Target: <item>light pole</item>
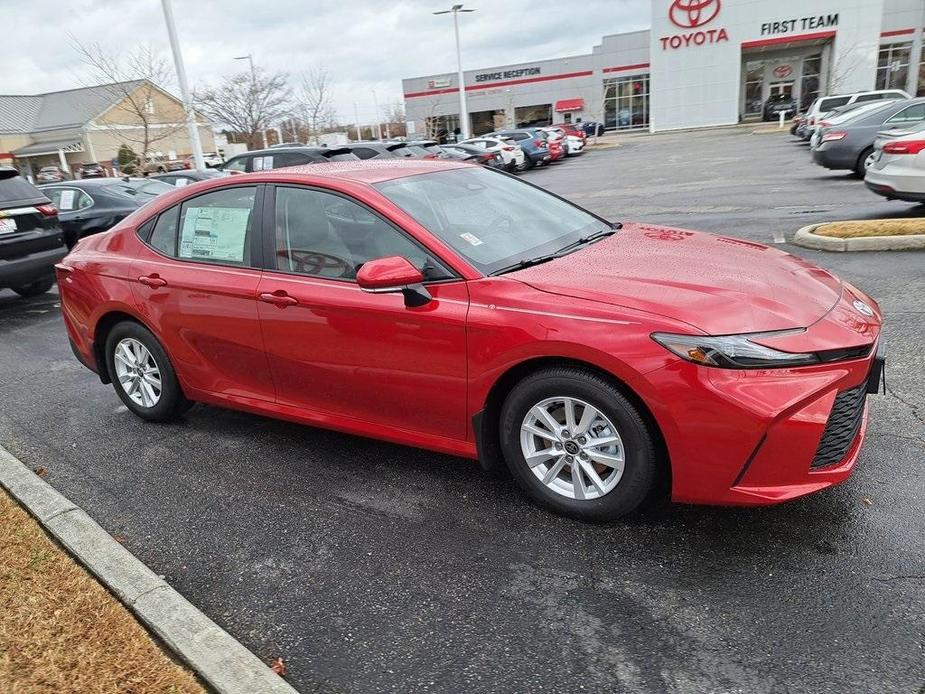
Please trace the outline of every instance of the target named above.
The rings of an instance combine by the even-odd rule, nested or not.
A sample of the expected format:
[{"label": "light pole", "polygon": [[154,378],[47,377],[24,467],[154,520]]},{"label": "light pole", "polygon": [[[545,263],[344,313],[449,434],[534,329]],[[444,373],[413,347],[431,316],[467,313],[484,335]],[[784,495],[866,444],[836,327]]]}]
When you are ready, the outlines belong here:
[{"label": "light pole", "polygon": [[[247,60],[249,63],[251,75],[251,96],[254,97],[256,90],[256,73],[251,53],[243,56],[234,57],[234,60]],[[262,126],[261,131],[262,140],[264,149],[268,147],[268,143],[266,135],[266,130]]]},{"label": "light pole", "polygon": [[379,110],[376,92],[375,89],[371,90],[374,102],[374,106],[376,118],[376,133],[377,139],[382,140],[382,134],[380,125]]},{"label": "light pole", "polygon": [[460,114],[459,118],[462,140],[470,138],[469,120],[466,103],[464,77],[461,60],[461,54],[458,24],[458,13],[462,12],[469,13],[474,12],[474,9],[463,9],[463,4],[458,4],[453,6],[448,10],[434,12],[435,15],[439,15],[452,13],[453,15],[457,57],[458,78],[458,86],[460,109]]},{"label": "light pole", "polygon": [[187,122],[192,152],[196,169],[201,170],[206,169],[205,165],[200,138],[191,96],[188,87],[183,59],[176,32],[170,0],[161,0],[170,43],[172,51]]}]

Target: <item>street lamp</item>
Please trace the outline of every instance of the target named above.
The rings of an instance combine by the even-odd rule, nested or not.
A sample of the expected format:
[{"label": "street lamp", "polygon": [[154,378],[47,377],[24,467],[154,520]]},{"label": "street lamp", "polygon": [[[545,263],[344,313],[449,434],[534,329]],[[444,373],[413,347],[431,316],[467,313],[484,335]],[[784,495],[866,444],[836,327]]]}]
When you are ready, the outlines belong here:
[{"label": "street lamp", "polygon": [[374,108],[376,116],[376,138],[381,141],[382,135],[380,123],[379,110],[378,102],[376,92],[374,88],[371,92],[373,97],[374,103]]},{"label": "street lamp", "polygon": [[458,87],[460,107],[460,124],[462,139],[468,139],[470,135],[469,121],[466,103],[464,77],[461,60],[461,55],[458,24],[458,13],[462,12],[469,13],[474,12],[474,9],[463,9],[463,4],[455,4],[450,9],[432,13],[435,15],[453,14],[455,36],[457,57],[458,77]]},{"label": "street lamp", "polygon": [[[254,64],[251,53],[243,56],[234,57],[234,60],[247,60],[249,63],[251,75],[251,83],[252,99],[256,90],[256,76]],[[264,149],[268,147],[268,143],[265,129],[261,127],[261,134]]]},{"label": "street lamp", "polygon": [[184,63],[176,31],[170,0],[162,0],[162,6],[173,56],[186,117],[192,152],[196,169],[201,170],[206,168],[203,157],[202,148],[191,95],[189,91]]}]

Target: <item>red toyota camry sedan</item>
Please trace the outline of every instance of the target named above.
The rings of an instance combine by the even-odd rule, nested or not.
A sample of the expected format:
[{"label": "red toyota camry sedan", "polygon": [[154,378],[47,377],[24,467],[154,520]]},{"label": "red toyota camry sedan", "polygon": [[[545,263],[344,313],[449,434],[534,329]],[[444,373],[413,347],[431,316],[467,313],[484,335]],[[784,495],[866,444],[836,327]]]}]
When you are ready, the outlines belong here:
[{"label": "red toyota camry sedan", "polygon": [[162,195],[106,233],[83,239],[57,268],[63,314],[74,353],[140,418],[168,421],[197,401],[482,460],[486,469],[505,465],[531,498],[558,512],[587,519],[612,519],[633,510],[653,490],[666,489],[679,502],[750,505],[780,502],[828,487],[847,478],[859,455],[867,420],[866,394],[877,392],[883,361],[877,350],[882,318],[874,300],[826,271],[774,248],[740,239],[641,224],[609,222],[551,193],[497,171],[447,161],[385,160],[322,164],[205,181]]}]

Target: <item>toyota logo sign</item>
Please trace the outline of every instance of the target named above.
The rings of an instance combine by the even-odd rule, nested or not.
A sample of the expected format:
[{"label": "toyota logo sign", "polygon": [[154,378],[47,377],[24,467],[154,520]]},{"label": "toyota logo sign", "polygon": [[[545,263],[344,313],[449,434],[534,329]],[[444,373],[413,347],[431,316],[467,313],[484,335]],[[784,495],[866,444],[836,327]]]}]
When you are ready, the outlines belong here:
[{"label": "toyota logo sign", "polygon": [[789,65],[781,65],[774,68],[773,73],[776,78],[782,79],[788,77],[793,73],[793,68]]},{"label": "toyota logo sign", "polygon": [[717,17],[721,8],[721,0],[673,0],[668,15],[671,22],[680,28],[694,28],[702,26],[710,22]]}]

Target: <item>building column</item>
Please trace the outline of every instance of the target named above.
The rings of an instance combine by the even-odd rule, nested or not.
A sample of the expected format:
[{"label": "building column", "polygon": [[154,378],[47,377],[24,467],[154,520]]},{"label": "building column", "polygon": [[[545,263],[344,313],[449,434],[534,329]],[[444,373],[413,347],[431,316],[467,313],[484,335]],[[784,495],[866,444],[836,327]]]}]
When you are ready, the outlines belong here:
[{"label": "building column", "polygon": [[918,22],[913,37],[913,41],[910,53],[910,64],[907,79],[906,90],[911,96],[915,97],[918,91],[919,73],[922,59],[923,35],[923,23],[925,23],[925,0],[919,0]]},{"label": "building column", "polygon": [[63,148],[59,148],[57,151],[58,153],[60,165],[63,170],[69,174],[71,174],[64,152]]}]

